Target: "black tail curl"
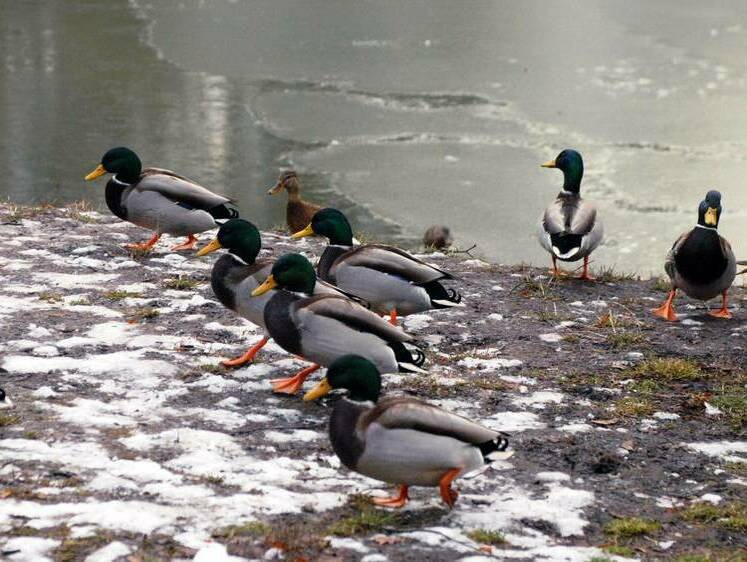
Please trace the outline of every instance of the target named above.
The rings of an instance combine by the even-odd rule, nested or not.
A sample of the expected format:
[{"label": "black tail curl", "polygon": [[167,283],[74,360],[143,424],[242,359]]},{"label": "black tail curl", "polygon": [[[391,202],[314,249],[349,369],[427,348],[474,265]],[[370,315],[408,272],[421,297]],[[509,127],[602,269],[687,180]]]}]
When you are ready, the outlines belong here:
[{"label": "black tail curl", "polygon": [[400,364],[401,370],[407,371],[406,366],[404,369],[402,365],[412,365],[415,367],[420,368],[424,365],[426,358],[425,353],[419,348],[413,345],[406,347],[402,342],[393,342],[388,345],[394,352],[396,361]]},{"label": "black tail curl", "polygon": [[449,304],[442,304],[446,302],[456,305],[462,302],[462,295],[453,289],[447,289],[437,281],[432,281],[422,285],[431,300],[432,305],[436,308],[448,308]]},{"label": "black tail curl", "polygon": [[486,463],[490,463],[493,459],[489,457],[491,453],[505,451],[509,443],[508,439],[504,435],[500,435],[492,440],[479,444],[478,447]]},{"label": "black tail curl", "polygon": [[217,205],[207,210],[207,211],[214,219],[219,220],[227,220],[239,217],[239,212],[237,208],[231,205],[227,204],[220,204],[222,205]]}]

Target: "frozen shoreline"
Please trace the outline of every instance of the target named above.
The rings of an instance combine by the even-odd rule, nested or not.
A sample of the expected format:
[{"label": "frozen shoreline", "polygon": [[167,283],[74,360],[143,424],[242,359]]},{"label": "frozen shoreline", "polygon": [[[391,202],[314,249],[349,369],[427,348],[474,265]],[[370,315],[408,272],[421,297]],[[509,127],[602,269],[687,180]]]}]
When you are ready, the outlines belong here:
[{"label": "frozen shoreline", "polygon": [[[733,291],[734,321],[711,320],[684,298],[678,304],[685,322],[664,325],[646,311],[663,296],[654,281],[615,279],[590,285],[572,281],[550,282],[542,271],[436,254],[425,257],[459,275],[467,308],[406,318],[404,326],[427,345],[429,377],[387,377],[388,391],[407,391],[512,434],[513,457],[478,476],[458,482],[461,496],[453,512],[444,511],[434,490],[416,489],[410,506],[396,518],[343,537],[335,525],[361,512],[348,501],[351,494],[388,491],[377,483],[341,469],[326,440],[327,407],[271,394],[267,379],[291,372],[301,364],[270,343],[251,366],[232,371],[216,367],[218,359],[236,355],[261,337],[257,329],[223,309],[213,298],[208,279],[213,259],[169,252],[166,239],[148,256],[133,257],[119,246],[147,234],[108,215],[73,209],[17,209],[0,205],[0,320],[3,332],[0,381],[17,406],[0,415],[0,550],[17,551],[8,560],[61,560],[66,552],[100,561],[135,555],[141,559],[252,560],[278,548],[288,558],[363,560],[436,560],[512,558],[579,561],[614,556],[599,547],[616,542],[641,559],[663,558],[718,545],[729,548],[745,547],[745,531],[716,523],[702,524],[684,519],[685,508],[698,499],[726,506],[745,494],[744,400],[747,296],[741,287]],[[603,530],[612,519],[631,516],[646,517],[663,524],[652,536],[618,540]],[[319,241],[292,242],[279,233],[263,233],[265,253],[302,251],[318,256]],[[474,530],[500,531],[508,542],[485,547]]]}]

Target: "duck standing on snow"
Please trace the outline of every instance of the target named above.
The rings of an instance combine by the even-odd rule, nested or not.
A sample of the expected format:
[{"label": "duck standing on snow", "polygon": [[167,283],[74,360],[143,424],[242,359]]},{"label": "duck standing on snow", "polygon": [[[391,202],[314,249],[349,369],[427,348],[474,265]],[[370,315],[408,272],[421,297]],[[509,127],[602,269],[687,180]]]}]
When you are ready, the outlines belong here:
[{"label": "duck standing on snow", "polygon": [[670,279],[671,289],[665,302],[659,307],[652,310],[654,314],[670,321],[676,321],[677,317],[673,305],[677,289],[681,289],[690,297],[705,301],[722,294],[722,305],[720,309],[709,313],[713,317],[729,319],[732,315],[727,308],[727,293],[736,276],[736,259],[729,243],[719,235],[717,229],[722,209],[720,192],[712,190],[707,193],[698,210],[698,221],[695,227],[682,235],[677,239],[667,256],[665,264],[665,270]]},{"label": "duck standing on snow", "polygon": [[142,164],[136,153],[126,147],[116,147],[106,152],[98,166],[84,178],[88,182],[108,173],[113,174],[106,185],[105,197],[108,208],[121,219],[154,231],[152,238],[147,243],[126,245],[133,249],[150,250],[164,233],[174,236],[188,236],[187,242],[170,248],[174,250],[193,249],[197,240],[195,234],[216,228],[218,220],[238,217],[238,211],[232,206],[229,198],[214,193],[186,178],[168,170],[153,168],[142,169]]},{"label": "duck standing on snow", "polygon": [[548,206],[541,220],[538,235],[541,246],[551,254],[553,267],[552,273],[556,276],[564,275],[557,267],[557,260],[572,262],[584,258],[583,271],[579,279],[593,280],[588,271],[589,255],[603,240],[603,227],[597,216],[596,207],[580,197],[580,185],[584,170],[582,156],[575,150],[565,149],[555,159],[542,165],[542,167],[560,169],[564,175],[563,189],[552,204]]},{"label": "duck standing on snow", "polygon": [[451,508],[459,495],[450,486],[457,477],[479,469],[490,463],[496,452],[504,451],[508,444],[505,434],[482,426],[472,421],[422,401],[408,397],[388,397],[380,400],[381,378],[376,366],[366,359],[355,355],[345,355],[333,362],[321,382],[303,396],[306,401],[320,398],[336,388],[348,390],[347,396],[336,402],[330,418],[329,433],[333,449],[343,464],[351,470],[378,480],[399,485],[399,494],[392,498],[377,498],[372,501],[379,506],[402,507],[408,501],[408,486],[438,486],[443,500]]},{"label": "duck standing on snow", "polygon": [[[265,327],[264,316],[265,307],[276,291],[271,291],[259,297],[252,297],[251,294],[271,273],[275,258],[256,259],[261,249],[261,235],[255,225],[246,220],[237,218],[229,220],[221,226],[215,239],[197,252],[196,256],[203,256],[222,248],[229,250],[214,263],[211,274],[211,285],[214,293],[222,305],[266,331],[261,340],[240,357],[222,362],[225,367],[235,367],[243,365],[252,360],[256,354],[269,340]],[[317,282],[314,289],[314,294],[330,294],[345,296],[340,290],[324,282]]]},{"label": "duck standing on snow", "polygon": [[293,234],[291,238],[295,239],[316,234],[328,238],[329,244],[320,258],[317,268],[318,277],[370,303],[372,310],[380,314],[389,314],[391,323],[396,324],[397,315],[407,315],[429,310],[460,306],[462,296],[454,290],[444,288],[440,281],[454,279],[452,275],[426,263],[395,247],[375,244],[353,247],[353,234],[350,224],[343,213],[333,208],[326,208],[317,212],[306,228]]},{"label": "duck standing on snow", "polygon": [[333,295],[314,295],[317,279],[313,266],[305,257],[299,254],[288,254],[278,259],[273,266],[271,274],[262,285],[252,292],[252,296],[260,296],[272,289],[285,289],[276,292],[264,308],[264,321],[269,333],[276,343],[288,352],[315,363],[312,367],[307,368],[290,378],[273,381],[275,390],[293,393],[298,391],[307,377],[321,366],[327,366],[343,355],[355,353],[367,358],[383,373],[410,372],[424,372],[420,367],[425,361],[424,353],[412,345],[413,338],[355,301],[345,297]]},{"label": "duck standing on snow", "polygon": [[307,225],[316,212],[320,210],[320,206],[304,201],[300,195],[300,182],[295,171],[289,170],[281,173],[275,186],[268,190],[268,194],[272,195],[277,194],[284,190],[288,193],[288,200],[286,208],[286,219],[289,230],[291,233],[299,231]]}]

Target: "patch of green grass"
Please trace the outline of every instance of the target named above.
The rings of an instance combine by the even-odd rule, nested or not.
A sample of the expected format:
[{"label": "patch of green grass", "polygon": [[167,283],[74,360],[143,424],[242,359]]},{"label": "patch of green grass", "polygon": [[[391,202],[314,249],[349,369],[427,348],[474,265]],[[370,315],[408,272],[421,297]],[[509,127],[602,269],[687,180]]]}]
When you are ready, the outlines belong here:
[{"label": "patch of green grass", "polygon": [[723,550],[715,551],[709,550],[697,552],[684,553],[679,555],[672,560],[675,562],[747,562],[747,551],[743,549],[733,550]]},{"label": "patch of green grass", "polygon": [[44,301],[50,303],[55,303],[63,301],[63,296],[59,293],[51,291],[43,291],[38,294],[38,300]]},{"label": "patch of green grass", "polygon": [[747,517],[741,516],[736,517],[731,517],[727,518],[719,523],[719,525],[732,531],[747,532]]},{"label": "patch of green grass", "polygon": [[129,315],[130,321],[136,322],[154,319],[160,315],[159,310],[153,307],[146,306],[133,309]]},{"label": "patch of green grass", "polygon": [[604,283],[612,283],[617,282],[630,281],[638,279],[637,275],[635,273],[621,272],[616,271],[612,265],[608,267],[602,267],[595,272],[597,282]]},{"label": "patch of green grass", "polygon": [[88,306],[91,304],[88,300],[84,299],[80,298],[82,299],[78,299],[70,301],[69,304],[73,306]]},{"label": "patch of green grass", "polygon": [[722,388],[709,402],[725,414],[736,431],[747,426],[747,392],[744,386],[730,385]]},{"label": "patch of green grass", "polygon": [[22,433],[23,438],[31,440],[35,440],[40,438],[40,433],[37,431],[29,430],[31,431],[26,431]]},{"label": "patch of green grass", "polygon": [[111,290],[106,292],[102,296],[106,299],[112,301],[118,301],[122,300],[126,298],[137,298],[142,296],[141,293],[121,290]]},{"label": "patch of green grass", "polygon": [[657,357],[644,360],[639,363],[630,371],[633,376],[638,377],[646,377],[666,381],[693,380],[700,379],[705,376],[701,369],[694,361],[680,358],[666,358]]},{"label": "patch of green grass", "polygon": [[266,524],[259,521],[250,521],[243,523],[229,526],[214,530],[210,535],[214,538],[219,538],[229,540],[235,537],[248,535],[253,537],[257,537],[267,535],[270,531],[270,527]]},{"label": "patch of green grass", "polygon": [[225,367],[219,363],[215,364],[203,364],[198,367],[199,372],[205,372],[213,374],[217,374],[224,373],[228,370]]},{"label": "patch of green grass", "polygon": [[635,551],[631,548],[627,546],[621,545],[610,545],[602,547],[604,551],[614,555],[626,557],[632,557],[636,556]]},{"label": "patch of green grass", "polygon": [[680,517],[687,521],[708,523],[727,518],[739,518],[745,513],[745,505],[740,502],[733,502],[722,505],[716,505],[709,502],[698,502],[691,505],[680,512]]},{"label": "patch of green grass", "polygon": [[188,277],[180,276],[176,278],[167,279],[163,282],[164,286],[170,289],[176,290],[185,291],[193,289],[198,286],[202,282],[195,279]]},{"label": "patch of green grass", "polygon": [[473,541],[481,544],[494,545],[499,545],[507,543],[505,536],[500,531],[481,529],[476,529],[471,531],[467,532],[467,536]]},{"label": "patch of green grass", "polygon": [[545,281],[542,279],[536,278],[529,273],[527,273],[517,285],[512,288],[510,292],[517,291],[522,296],[527,298],[532,297],[538,297],[545,298],[549,296],[549,287],[553,280]]},{"label": "patch of green grass", "polygon": [[604,532],[615,537],[616,539],[623,538],[629,538],[653,534],[661,528],[661,523],[657,521],[649,519],[633,517],[617,518],[604,526]]},{"label": "patch of green grass", "polygon": [[613,560],[607,557],[593,557],[587,562],[613,562]]},{"label": "patch of green grass", "polygon": [[731,461],[724,464],[724,469],[734,474],[743,476],[747,476],[747,462],[735,462]]},{"label": "patch of green grass", "polygon": [[370,498],[363,496],[352,496],[349,501],[359,511],[353,515],[342,519],[332,524],[328,529],[328,533],[337,536],[352,536],[380,532],[391,526],[397,525],[399,518],[397,514],[383,509],[378,509],[371,504]]},{"label": "patch of green grass", "polygon": [[631,397],[633,396],[620,399],[615,402],[614,405],[615,412],[619,415],[627,417],[639,417],[648,416],[654,413],[656,409],[652,403],[648,399],[641,397]]},{"label": "patch of green grass", "polygon": [[614,350],[625,350],[642,346],[646,341],[644,334],[633,332],[617,332],[608,335],[607,341]]},{"label": "patch of green grass", "polygon": [[0,413],[0,427],[4,427],[17,424],[21,420],[21,416],[10,414]]},{"label": "patch of green grass", "polygon": [[625,387],[626,389],[632,392],[649,397],[662,391],[663,387],[657,382],[651,379],[643,379],[631,383]]},{"label": "patch of green grass", "polygon": [[72,538],[65,538],[59,546],[54,550],[54,558],[55,562],[75,562],[85,559],[86,555],[107,544],[111,541],[111,534],[100,531],[88,537]]}]

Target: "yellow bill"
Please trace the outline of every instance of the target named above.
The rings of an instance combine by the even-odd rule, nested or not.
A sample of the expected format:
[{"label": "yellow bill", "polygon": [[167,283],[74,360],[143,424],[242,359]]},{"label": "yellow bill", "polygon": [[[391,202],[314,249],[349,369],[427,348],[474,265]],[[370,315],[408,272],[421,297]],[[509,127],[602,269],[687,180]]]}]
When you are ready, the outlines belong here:
[{"label": "yellow bill", "polygon": [[85,181],[90,181],[95,179],[107,173],[107,171],[104,167],[103,164],[99,164],[95,169],[85,176]]},{"label": "yellow bill", "polygon": [[717,208],[709,207],[705,214],[705,221],[706,225],[711,226],[716,226],[718,223],[718,212]]},{"label": "yellow bill", "polygon": [[269,291],[277,287],[277,283],[271,274],[261,285],[252,291],[251,296],[253,297],[260,296]]},{"label": "yellow bill", "polygon": [[311,224],[310,223],[307,227],[302,230],[291,235],[290,239],[298,239],[309,236],[315,235],[315,233],[313,229]]},{"label": "yellow bill", "polygon": [[541,164],[541,167],[550,168],[556,168],[556,160],[554,159],[552,160],[547,162],[543,164]]},{"label": "yellow bill", "polygon": [[196,254],[197,257],[200,257],[206,255],[215,251],[222,248],[220,243],[216,237],[208,244],[199,250]]},{"label": "yellow bill", "polygon": [[303,397],[303,401],[312,401],[322,397],[328,394],[332,391],[332,388],[328,381],[326,377],[325,377],[312,389],[305,393]]}]

